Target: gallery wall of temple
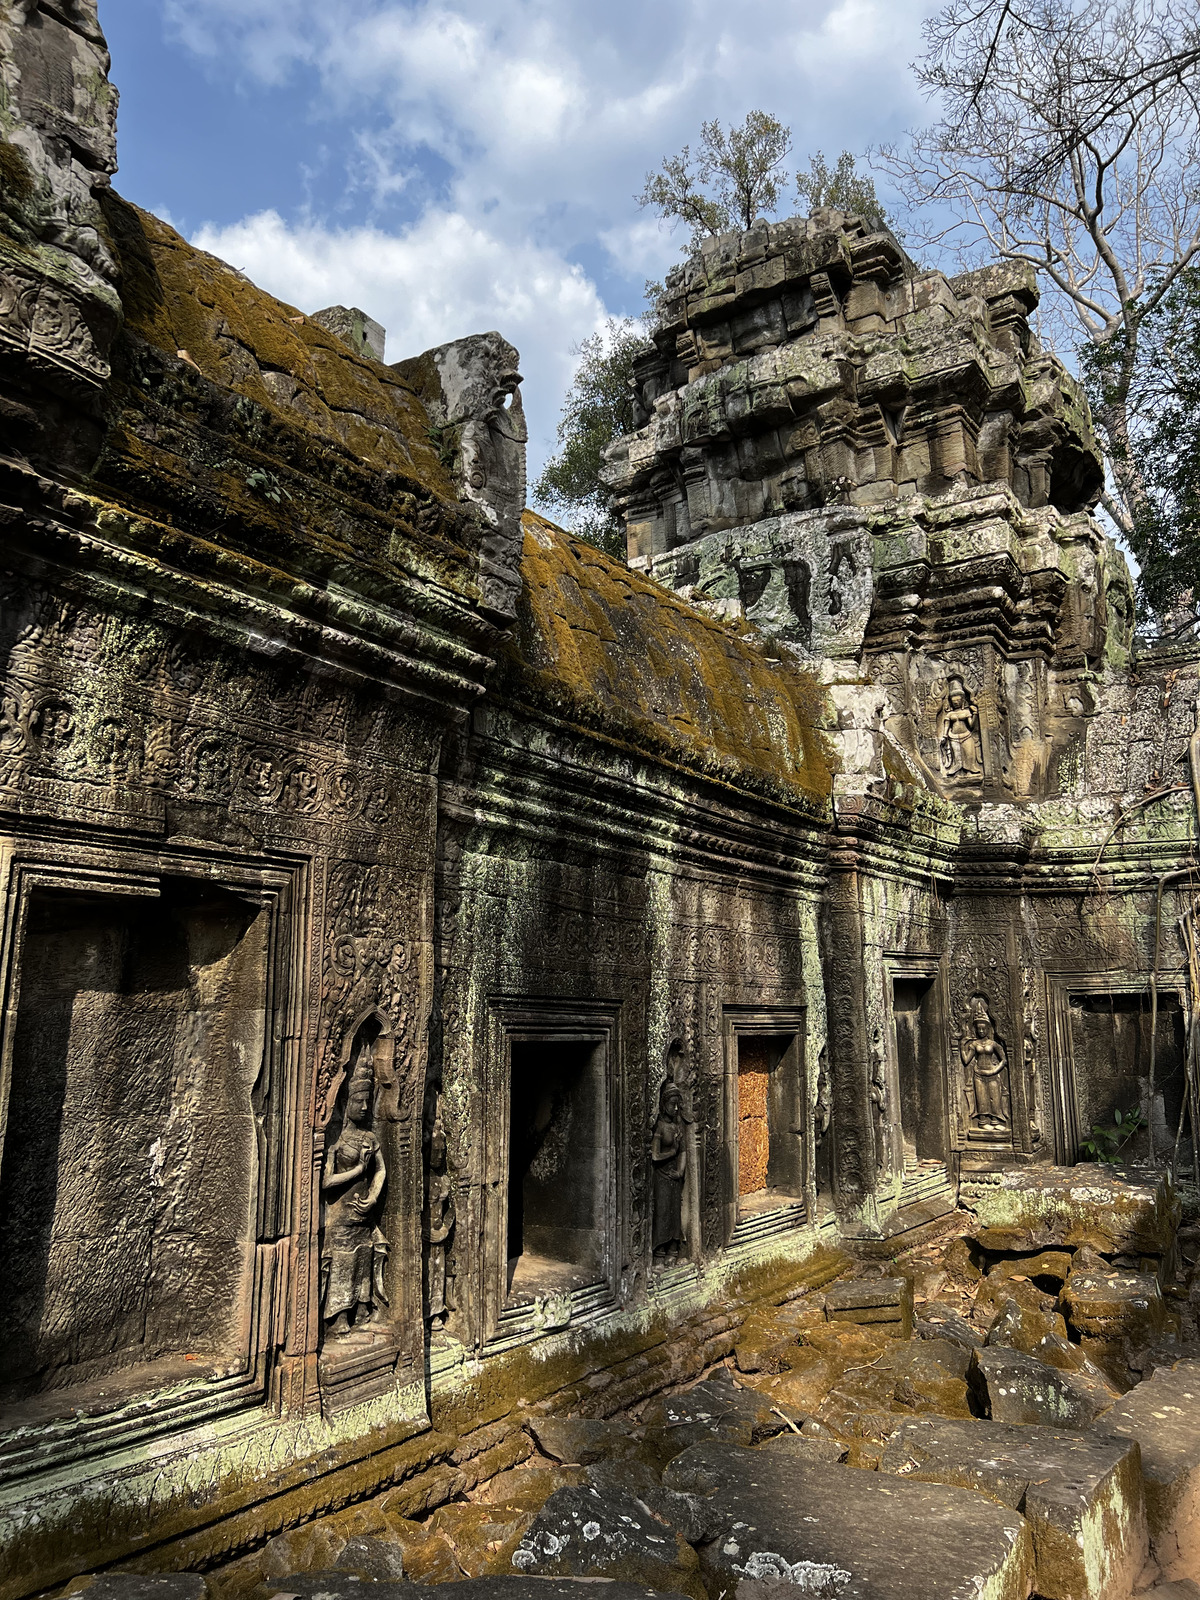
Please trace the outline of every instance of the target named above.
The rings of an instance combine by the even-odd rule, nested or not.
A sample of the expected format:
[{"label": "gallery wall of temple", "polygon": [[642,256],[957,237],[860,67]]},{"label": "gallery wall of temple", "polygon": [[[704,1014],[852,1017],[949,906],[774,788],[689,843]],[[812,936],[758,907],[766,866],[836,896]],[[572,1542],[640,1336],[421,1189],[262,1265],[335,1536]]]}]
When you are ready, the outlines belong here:
[{"label": "gallery wall of temple", "polygon": [[[355,307],[307,317],[112,192],[114,95],[93,7],[5,6],[3,170],[25,174],[0,214],[0,612],[1,1136],[0,1600],[124,1559],[210,1566],[308,1517],[413,1478],[432,1507],[491,1426],[620,1367],[623,1395],[678,1360],[679,1328],[779,1292],[837,1241],[880,1242],[1014,1165],[1074,1162],[1091,1123],[1144,1104],[1140,1156],[1161,1156],[1177,1125],[1195,822],[1191,758],[1198,656],[1179,645],[1133,654],[1129,574],[1091,515],[1100,469],[1081,398],[1029,331],[1035,287],[1008,268],[946,280],[855,220],[827,212],[716,241],[672,276],[663,326],[639,373],[648,421],[610,453],[610,472],[632,534],[628,568],[527,510],[518,354],[498,332],[469,335],[389,366]],[[701,1332],[685,1350],[699,1373],[712,1350]]]},{"label": "gallery wall of temple", "polygon": [[[828,1184],[818,1196],[815,1109],[825,1024],[817,929],[827,817],[828,749],[789,696],[785,677],[731,630],[655,593],[654,586],[539,518],[526,517],[525,587],[512,643],[471,729],[443,770],[439,892],[440,1034],[434,1069],[450,1169],[458,1174],[454,1245],[436,1264],[439,1303],[448,1264],[455,1302],[438,1317],[442,1362],[453,1360],[453,1344],[496,1349],[531,1331],[597,1320],[658,1290],[697,1283],[696,1267],[749,1239],[789,1233],[802,1239],[835,1200]],[[762,1041],[775,1104],[761,1109],[762,1162],[738,1167],[741,1056]],[[549,1216],[585,1195],[573,1241],[546,1232]]]}]

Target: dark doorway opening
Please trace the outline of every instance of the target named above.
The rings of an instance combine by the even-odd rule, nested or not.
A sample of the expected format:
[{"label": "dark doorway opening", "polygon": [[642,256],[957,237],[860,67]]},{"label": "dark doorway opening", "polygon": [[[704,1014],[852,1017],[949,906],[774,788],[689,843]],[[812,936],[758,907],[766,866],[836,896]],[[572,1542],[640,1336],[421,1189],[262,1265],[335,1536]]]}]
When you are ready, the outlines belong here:
[{"label": "dark doorway opening", "polygon": [[799,1035],[793,1032],[776,1034],[737,1032],[737,1175],[738,1211],[743,1214],[777,1204],[781,1200],[802,1200],[804,1196],[803,1145],[803,1111]]},{"label": "dark doorway opening", "polygon": [[899,1093],[901,1130],[906,1166],[922,1161],[947,1160],[947,1126],[944,1071],[937,1014],[935,981],[932,975],[892,975],[892,1012]]},{"label": "dark doorway opening", "polygon": [[[1073,994],[1070,998],[1072,1066],[1079,1142],[1093,1138],[1093,1127],[1117,1129],[1116,1114],[1120,1110],[1123,1124],[1129,1112],[1139,1109],[1146,1124],[1118,1151],[1120,1160],[1148,1159],[1152,1150],[1158,1159],[1172,1153],[1184,1097],[1186,1032],[1184,1015],[1179,995],[1169,991],[1158,996],[1153,1071],[1151,1082],[1151,1003],[1148,991]],[[1068,1159],[1080,1159],[1079,1150],[1070,1153]]]},{"label": "dark doorway opening", "polygon": [[609,1168],[604,1048],[597,1040],[512,1040],[507,1215],[507,1289],[513,1298],[593,1284],[606,1275]]}]

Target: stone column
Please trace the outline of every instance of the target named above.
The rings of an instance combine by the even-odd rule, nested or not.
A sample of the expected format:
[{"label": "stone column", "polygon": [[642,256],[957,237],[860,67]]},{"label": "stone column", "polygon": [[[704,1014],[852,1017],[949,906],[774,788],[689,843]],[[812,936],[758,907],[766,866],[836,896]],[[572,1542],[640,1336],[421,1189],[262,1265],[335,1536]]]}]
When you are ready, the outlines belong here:
[{"label": "stone column", "polygon": [[[856,840],[843,836],[834,852],[830,879],[821,920],[821,937],[828,1020],[828,1060],[832,1113],[834,1203],[844,1226],[852,1232],[870,1233],[877,1230],[875,1194],[876,1154],[864,972],[864,924]],[[856,797],[848,796],[836,801],[839,830],[852,824]]]}]

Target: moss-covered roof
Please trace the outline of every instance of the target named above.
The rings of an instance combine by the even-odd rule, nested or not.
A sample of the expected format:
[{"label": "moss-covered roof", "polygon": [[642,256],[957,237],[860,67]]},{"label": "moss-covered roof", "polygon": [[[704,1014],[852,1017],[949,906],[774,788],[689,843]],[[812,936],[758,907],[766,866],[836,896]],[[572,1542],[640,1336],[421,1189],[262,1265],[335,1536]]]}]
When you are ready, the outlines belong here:
[{"label": "moss-covered roof", "polygon": [[382,469],[405,472],[448,500],[456,498],[454,486],[431,438],[427,414],[409,385],[388,366],[360,355],[294,307],[274,298],[219,258],[198,249],[152,214],[121,203],[124,227],[118,221],[126,326],[172,357],[181,353],[209,379],[278,413],[292,426],[302,426],[343,445],[358,459]]},{"label": "moss-covered roof", "polygon": [[822,691],[816,680],[785,658],[772,656],[757,638],[707,614],[531,511],[524,516],[523,590],[514,634],[507,648],[507,670],[498,685],[571,721],[593,727],[720,780],[809,806],[823,801],[830,791],[830,755],[816,725],[820,717]]},{"label": "moss-covered roof", "polygon": [[461,501],[423,404],[398,372],[364,356],[218,259],[193,247],[173,229],[109,191],[103,200],[105,223],[119,264],[126,323],[115,345],[105,444],[89,485],[136,515],[192,537],[188,560],[198,570],[228,549],[276,574],[294,574],[319,587],[336,586],[385,605],[404,604],[446,621],[479,604],[479,560],[485,525],[475,510]]}]

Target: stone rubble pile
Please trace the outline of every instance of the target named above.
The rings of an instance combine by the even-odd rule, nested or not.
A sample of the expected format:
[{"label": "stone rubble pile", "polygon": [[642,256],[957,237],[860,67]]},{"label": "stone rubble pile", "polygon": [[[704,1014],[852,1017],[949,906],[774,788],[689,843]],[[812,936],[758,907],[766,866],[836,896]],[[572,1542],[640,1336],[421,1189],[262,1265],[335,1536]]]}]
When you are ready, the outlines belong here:
[{"label": "stone rubble pile", "polygon": [[422,1586],[455,1582],[455,1600],[589,1600],[583,1582],[605,1581],[609,1600],[669,1593],[701,1600],[798,1600],[799,1594],[849,1600],[934,1600],[970,1594],[1013,1600],[1200,1599],[1200,1229],[1179,1226],[1178,1204],[1165,1183],[1077,1167],[1070,1176],[1007,1174],[980,1190],[937,1234],[885,1263],[867,1256],[823,1290],[753,1310],[742,1324],[731,1359],[699,1381],[614,1419],[530,1418],[531,1458],[419,1522],[398,1514],[399,1490],[275,1538],[255,1559],[210,1576],[110,1576],[92,1583],[91,1600],[271,1600],[398,1600]]}]

